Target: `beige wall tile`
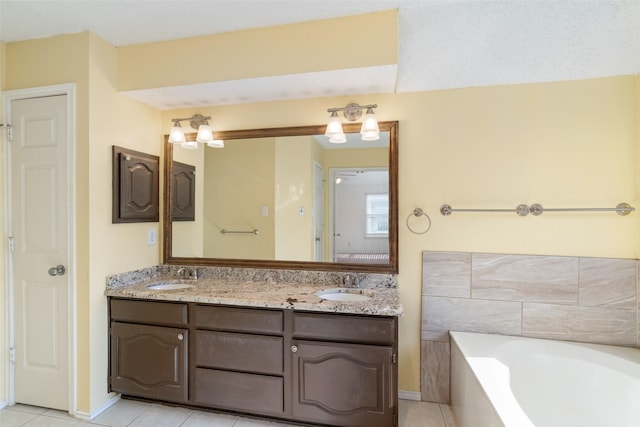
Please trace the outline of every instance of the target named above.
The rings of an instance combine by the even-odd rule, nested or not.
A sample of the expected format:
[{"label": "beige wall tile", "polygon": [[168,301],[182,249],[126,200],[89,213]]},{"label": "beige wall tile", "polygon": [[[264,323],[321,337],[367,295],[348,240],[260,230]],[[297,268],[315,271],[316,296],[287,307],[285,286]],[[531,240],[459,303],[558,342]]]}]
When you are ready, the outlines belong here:
[{"label": "beige wall tile", "polygon": [[579,306],[637,309],[637,260],[596,258],[579,258]]},{"label": "beige wall tile", "polygon": [[457,427],[457,420],[456,422],[455,416],[450,406],[441,404],[440,407],[445,422],[445,426],[448,427]]},{"label": "beige wall tile", "polygon": [[575,305],[578,298],[578,257],[572,257],[512,255],[489,254],[472,254],[472,294],[473,298]]},{"label": "beige wall tile", "polygon": [[531,337],[618,345],[633,346],[637,345],[637,311],[594,307],[576,307],[546,304],[525,303],[523,309],[522,335]]},{"label": "beige wall tile", "polygon": [[422,341],[421,346],[421,400],[424,401],[442,403],[449,403],[450,360],[450,346],[449,342],[428,341]]},{"label": "beige wall tile", "polygon": [[496,333],[508,335],[521,335],[522,302],[474,300],[463,298],[456,298],[423,296],[422,340],[449,341],[448,330],[490,333]]},{"label": "beige wall tile", "polygon": [[427,295],[457,297],[470,297],[471,275],[471,253],[449,252],[431,252],[425,251],[423,254],[423,281],[422,294]]}]

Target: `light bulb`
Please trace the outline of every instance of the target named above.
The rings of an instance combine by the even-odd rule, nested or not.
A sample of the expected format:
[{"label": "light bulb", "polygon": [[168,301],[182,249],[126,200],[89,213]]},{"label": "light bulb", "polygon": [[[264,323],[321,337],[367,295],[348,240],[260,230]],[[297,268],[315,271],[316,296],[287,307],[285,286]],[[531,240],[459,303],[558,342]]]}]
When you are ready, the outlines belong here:
[{"label": "light bulb", "polygon": [[377,121],[373,112],[372,108],[368,108],[363,120],[362,126],[360,132],[362,136],[362,140],[367,141],[379,140],[379,127]]},{"label": "light bulb", "polygon": [[198,132],[197,134],[196,141],[202,143],[208,143],[213,142],[214,138],[213,137],[213,132],[208,124],[204,124],[199,126]]},{"label": "light bulb", "polygon": [[186,140],[184,132],[182,128],[181,127],[179,122],[175,122],[174,126],[170,128],[170,133],[169,135],[168,142],[173,143],[184,143]]},{"label": "light bulb", "polygon": [[341,143],[346,142],[346,137],[343,131],[342,124],[338,116],[336,111],[333,111],[330,118],[325,134],[329,138],[329,142],[334,143]]}]

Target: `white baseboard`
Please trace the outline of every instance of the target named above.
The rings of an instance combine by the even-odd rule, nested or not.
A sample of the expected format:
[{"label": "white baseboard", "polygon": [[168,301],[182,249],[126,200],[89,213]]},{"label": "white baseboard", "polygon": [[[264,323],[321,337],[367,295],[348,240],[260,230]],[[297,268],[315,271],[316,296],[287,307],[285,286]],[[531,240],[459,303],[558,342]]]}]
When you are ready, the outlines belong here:
[{"label": "white baseboard", "polygon": [[421,401],[421,393],[419,392],[403,390],[399,390],[398,393],[398,398],[400,399],[417,401]]},{"label": "white baseboard", "polygon": [[0,410],[6,407],[7,406],[7,402],[5,401],[0,401]]},{"label": "white baseboard", "polygon": [[88,413],[81,411],[76,411],[75,416],[76,418],[89,421],[93,419],[109,408],[120,400],[120,394],[116,394],[111,397],[108,401],[95,410]]}]

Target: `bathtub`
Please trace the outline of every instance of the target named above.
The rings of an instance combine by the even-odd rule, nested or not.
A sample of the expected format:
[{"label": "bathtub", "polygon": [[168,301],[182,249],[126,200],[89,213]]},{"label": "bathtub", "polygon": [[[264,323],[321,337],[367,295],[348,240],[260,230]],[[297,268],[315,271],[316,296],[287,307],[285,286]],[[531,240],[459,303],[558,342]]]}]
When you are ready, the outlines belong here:
[{"label": "bathtub", "polygon": [[633,348],[462,332],[451,332],[451,405],[461,427],[640,427],[640,350]]}]

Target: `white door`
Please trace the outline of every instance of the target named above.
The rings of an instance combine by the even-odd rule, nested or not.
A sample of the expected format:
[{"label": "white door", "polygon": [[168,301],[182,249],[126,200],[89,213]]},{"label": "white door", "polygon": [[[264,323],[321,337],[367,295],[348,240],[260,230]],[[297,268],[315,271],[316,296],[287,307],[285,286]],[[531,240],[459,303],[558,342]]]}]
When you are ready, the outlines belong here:
[{"label": "white door", "polygon": [[314,208],[313,212],[314,216],[314,260],[318,262],[324,262],[324,179],[324,168],[318,163],[314,161]]},{"label": "white door", "polygon": [[69,325],[68,314],[69,276],[64,270],[68,265],[68,211],[67,153],[69,142],[69,134],[67,118],[67,94],[38,98],[12,100],[10,110],[13,137],[9,145],[11,201],[10,234],[13,238],[13,279],[12,283],[15,361],[14,370],[14,395],[15,402],[68,411],[69,406]]}]

